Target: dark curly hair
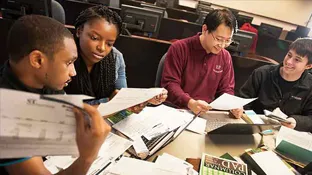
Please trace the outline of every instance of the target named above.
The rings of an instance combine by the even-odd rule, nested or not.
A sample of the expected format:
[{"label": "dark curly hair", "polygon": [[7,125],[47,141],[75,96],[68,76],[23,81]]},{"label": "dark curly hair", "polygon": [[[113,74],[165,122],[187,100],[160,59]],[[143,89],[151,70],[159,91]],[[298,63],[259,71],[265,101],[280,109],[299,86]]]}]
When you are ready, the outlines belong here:
[{"label": "dark curly hair", "polygon": [[[97,99],[109,97],[114,92],[115,88],[115,81],[116,77],[115,73],[116,67],[116,59],[112,49],[110,53],[107,56],[97,63],[93,65],[90,75],[83,60],[79,54],[79,59],[75,62],[75,66],[77,70],[77,75],[73,78],[73,82],[69,84],[65,91],[70,94],[74,94],[78,93],[80,94],[84,94],[96,97]],[[75,27],[76,31],[83,28],[84,24],[94,19],[104,19],[111,24],[114,24],[118,30],[117,38],[122,30],[122,22],[121,18],[117,13],[102,5],[98,5],[89,8],[81,12],[77,18],[75,23]],[[78,47],[80,53],[80,48],[79,39],[75,35],[75,40]]]}]

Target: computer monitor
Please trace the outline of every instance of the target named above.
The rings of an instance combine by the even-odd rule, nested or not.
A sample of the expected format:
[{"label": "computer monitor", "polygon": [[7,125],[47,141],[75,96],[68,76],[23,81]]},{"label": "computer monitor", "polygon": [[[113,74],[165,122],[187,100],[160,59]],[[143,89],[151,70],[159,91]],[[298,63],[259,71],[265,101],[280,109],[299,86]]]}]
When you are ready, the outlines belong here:
[{"label": "computer monitor", "polygon": [[260,35],[266,35],[271,37],[276,38],[278,39],[280,36],[282,32],[283,28],[268,24],[264,23],[261,23],[258,29],[259,36]]},{"label": "computer monitor", "polygon": [[[163,18],[161,24],[159,31],[158,39],[163,40],[169,41],[186,38],[189,37],[196,35],[199,32],[201,32],[202,27],[203,26],[195,23],[185,22],[179,20],[168,18]],[[173,30],[174,28],[174,32],[172,32]]]},{"label": "computer monitor", "polygon": [[146,3],[153,4],[157,1],[155,0],[140,0]]},{"label": "computer monitor", "polygon": [[140,1],[132,0],[120,0],[120,6],[121,8],[122,4],[134,6],[138,7],[142,7],[141,6],[142,3]]},{"label": "computer monitor", "polygon": [[156,5],[162,7],[166,7],[175,8],[179,6],[179,0],[156,0]]},{"label": "computer monitor", "polygon": [[233,40],[234,40],[232,44],[230,45],[228,49],[231,51],[237,52],[241,55],[243,55],[247,54],[250,49],[253,42],[254,38],[256,34],[251,32],[240,30],[238,30],[233,36]]},{"label": "computer monitor", "polygon": [[105,6],[109,6],[110,5],[110,1],[112,0],[88,0],[88,2],[93,3],[105,5]]},{"label": "computer monitor", "polygon": [[243,24],[248,23],[250,23],[251,24],[253,20],[253,17],[242,15],[238,14],[237,19],[238,27],[240,28]]},{"label": "computer monitor", "polygon": [[161,21],[163,14],[162,12],[150,9],[143,8],[126,5],[122,4],[121,7],[122,11],[121,12],[121,18],[123,19],[123,23],[124,27],[134,34],[137,34],[150,37],[156,38],[158,34]]},{"label": "computer monitor", "polygon": [[212,3],[204,1],[199,1],[198,4],[199,5],[211,6],[212,4]]},{"label": "computer monitor", "polygon": [[195,23],[197,20],[199,16],[197,13],[185,11],[186,10],[182,10],[175,8],[166,8],[166,12],[168,13],[168,18],[178,19],[181,20],[181,19],[184,20],[188,20],[186,21],[191,22]]},{"label": "computer monitor", "polygon": [[206,16],[210,13],[205,11],[200,11],[199,13],[199,17],[197,21],[195,22],[198,24],[202,25],[204,22],[206,18]]},{"label": "computer monitor", "polygon": [[14,19],[16,19],[22,16],[29,14],[35,14],[47,16],[52,17],[52,11],[51,4],[51,0],[3,0],[1,6],[1,10],[3,18]]},{"label": "computer monitor", "polygon": [[211,3],[208,3],[203,1],[199,1],[199,2],[196,9],[197,13],[200,13],[202,11],[210,12],[214,10],[211,6]]},{"label": "computer monitor", "polygon": [[239,11],[239,10],[231,8],[227,8],[233,13],[233,15],[237,18]]},{"label": "computer monitor", "polygon": [[161,12],[162,14],[163,12],[163,16],[162,17],[166,16],[165,15],[165,13],[166,9],[162,7],[154,6],[156,5],[142,3],[141,6],[146,9],[149,9]]},{"label": "computer monitor", "polygon": [[296,30],[295,31],[296,34],[300,37],[304,37],[308,36],[309,32],[310,32],[310,28],[303,26],[297,26]]}]

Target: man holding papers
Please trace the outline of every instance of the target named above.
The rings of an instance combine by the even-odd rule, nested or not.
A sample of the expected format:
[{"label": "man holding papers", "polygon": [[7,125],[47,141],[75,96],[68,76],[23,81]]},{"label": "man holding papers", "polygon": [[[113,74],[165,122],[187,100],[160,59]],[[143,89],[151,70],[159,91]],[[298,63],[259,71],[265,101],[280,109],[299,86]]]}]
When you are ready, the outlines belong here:
[{"label": "man holding papers", "polygon": [[[208,103],[224,93],[234,94],[234,74],[231,56],[225,48],[231,45],[233,33],[236,32],[237,24],[235,17],[229,9],[218,9],[211,12],[207,15],[203,25],[201,33],[194,36],[176,42],[171,45],[168,51],[164,64],[164,68],[160,85],[168,90],[168,99],[167,101],[178,107],[190,109],[192,112],[197,113],[201,111],[205,112],[211,108]],[[234,116],[239,117],[242,113],[242,109],[233,110]]]},{"label": "man holding papers", "polygon": [[240,90],[240,96],[246,98],[253,98],[258,97],[258,99],[246,107],[252,109],[257,113],[263,113],[263,110],[266,109],[271,111],[278,107],[288,116],[288,121],[293,122],[290,124],[283,124],[289,127],[301,131],[312,132],[312,75],[306,70],[312,68],[312,39],[308,38],[299,38],[290,45],[289,50],[281,65],[267,65],[256,69],[245,83]]},{"label": "man holding papers", "polygon": [[[9,59],[1,70],[0,87],[5,88],[18,90],[40,94],[63,94],[62,90],[70,81],[72,76],[76,75],[75,69],[73,63],[77,57],[77,49],[72,34],[60,23],[50,18],[36,15],[31,15],[22,17],[13,24],[8,37],[8,45]],[[86,174],[91,165],[98,155],[99,150],[111,128],[103,119],[95,108],[88,105],[84,105],[84,110],[90,115],[90,124],[85,120],[84,115],[80,110],[74,109],[76,117],[76,140],[80,157],[69,167],[57,174],[74,174],[72,175]],[[0,174],[23,175],[52,174],[45,168],[41,157],[30,157],[32,158],[12,159],[0,159]]]}]

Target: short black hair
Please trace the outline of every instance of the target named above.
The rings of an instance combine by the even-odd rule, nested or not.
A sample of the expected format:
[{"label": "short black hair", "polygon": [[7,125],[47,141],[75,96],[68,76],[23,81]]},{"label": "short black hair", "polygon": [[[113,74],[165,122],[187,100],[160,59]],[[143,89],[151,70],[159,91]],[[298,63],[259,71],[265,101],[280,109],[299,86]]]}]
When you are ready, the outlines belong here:
[{"label": "short black hair", "polygon": [[9,57],[9,59],[15,62],[19,62],[23,58],[35,50],[38,50],[42,52],[52,59],[55,53],[59,51],[64,48],[64,38],[73,38],[73,36],[69,30],[65,28],[63,24],[51,18],[45,16],[37,15],[27,15],[18,19],[12,26],[9,33],[7,41],[7,46]]},{"label": "short black hair", "polygon": [[303,57],[306,56],[308,57],[308,64],[311,64],[312,62],[312,38],[306,37],[304,38],[299,38],[295,40],[295,41],[290,44],[289,49],[289,50],[293,50],[296,51],[297,54]]},{"label": "short black hair", "polygon": [[120,16],[115,12],[111,10],[107,7],[103,5],[98,5],[96,6],[95,6],[88,8],[80,13],[76,20],[75,24],[75,28],[76,30],[87,22],[91,20],[99,18],[103,18],[108,22],[115,25],[117,29],[118,33],[118,35],[121,33],[122,29],[122,20]]},{"label": "short black hair", "polygon": [[237,31],[237,23],[236,18],[232,12],[228,9],[215,9],[209,13],[206,17],[203,24],[207,25],[207,28],[209,32],[215,31],[219,25],[224,24],[232,30],[234,30],[234,33],[238,32]]}]

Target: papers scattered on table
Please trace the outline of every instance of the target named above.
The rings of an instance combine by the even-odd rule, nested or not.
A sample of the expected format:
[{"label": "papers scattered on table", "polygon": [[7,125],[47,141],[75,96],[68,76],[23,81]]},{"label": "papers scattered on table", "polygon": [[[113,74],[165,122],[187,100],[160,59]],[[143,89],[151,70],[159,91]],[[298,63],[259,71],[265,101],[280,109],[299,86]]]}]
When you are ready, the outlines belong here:
[{"label": "papers scattered on table", "polygon": [[112,127],[121,132],[133,140],[138,137],[144,135],[147,139],[151,139],[151,137],[155,137],[160,135],[165,132],[174,130],[175,129],[190,121],[194,115],[185,111],[178,110],[164,105],[162,105],[155,107],[145,107],[143,111],[138,114],[133,114],[124,119]]},{"label": "papers scattered on table", "polygon": [[161,88],[139,89],[141,88],[122,88],[114,97],[113,99],[106,103],[101,103],[98,108],[102,116],[107,116],[128,108],[142,103],[147,101],[160,94],[161,94],[163,89]]},{"label": "papers scattered on table", "polygon": [[[133,143],[128,140],[123,138],[112,133],[110,133],[106,139],[100,150],[98,154],[98,158],[94,161],[89,170],[87,174],[87,175],[91,175],[96,174],[101,171],[102,167],[103,168],[111,162],[113,161],[125,152],[132,144]],[[71,165],[76,159],[75,157],[67,156],[48,156],[46,157],[48,162],[46,163],[45,164],[50,171],[50,169],[54,171],[55,171],[55,167],[56,167],[61,170],[61,169],[65,169]]]},{"label": "papers scattered on table", "polygon": [[257,99],[257,98],[246,99],[235,96],[225,93],[219,97],[212,102],[211,101],[210,105],[213,109],[224,110],[229,110],[234,109],[241,108],[245,105]]},{"label": "papers scattered on table", "polygon": [[108,171],[108,175],[113,175],[111,174],[118,175],[152,175],[195,175],[199,174],[197,172],[193,170],[193,166],[190,164],[182,160],[170,155],[165,153],[164,155],[158,157],[155,163],[140,160],[131,158],[123,157],[114,165],[112,165]]},{"label": "papers scattered on table", "polygon": [[203,134],[205,134],[206,124],[207,124],[207,120],[199,117],[197,117],[187,128],[187,130],[192,131],[196,133]]}]

